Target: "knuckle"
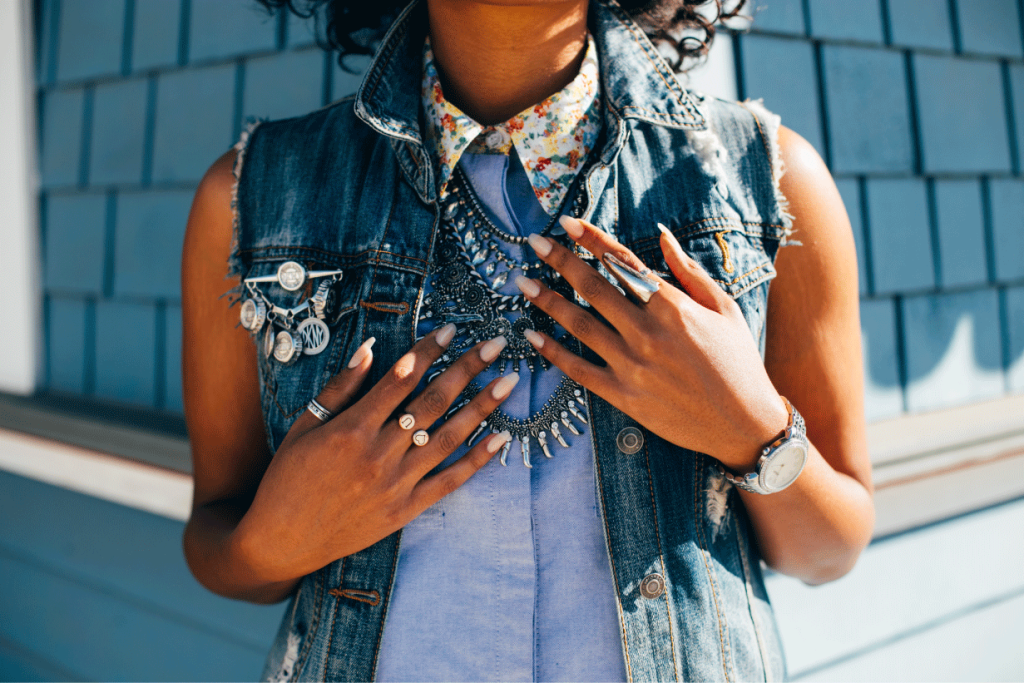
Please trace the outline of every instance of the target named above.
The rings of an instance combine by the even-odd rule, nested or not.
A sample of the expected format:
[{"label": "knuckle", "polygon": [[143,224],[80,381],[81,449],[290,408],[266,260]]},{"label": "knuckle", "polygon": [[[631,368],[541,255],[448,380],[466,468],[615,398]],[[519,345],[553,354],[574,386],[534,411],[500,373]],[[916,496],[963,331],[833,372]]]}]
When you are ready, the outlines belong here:
[{"label": "knuckle", "polygon": [[557,269],[564,267],[568,263],[571,252],[564,248],[555,248],[552,252],[549,258],[550,264]]},{"label": "knuckle", "polygon": [[439,387],[431,386],[425,390],[421,397],[421,401],[425,409],[431,414],[438,414],[444,412],[448,404],[448,400],[444,393]]},{"label": "knuckle", "polygon": [[601,275],[594,273],[585,277],[578,289],[579,294],[585,299],[589,301],[596,301],[605,291],[604,287],[606,283]]},{"label": "knuckle", "polygon": [[449,475],[441,478],[438,482],[439,494],[440,492],[442,498],[447,496],[455,492],[460,487],[461,483],[459,480],[454,477]]},{"label": "knuckle", "polygon": [[485,419],[491,414],[492,410],[481,401],[472,401],[469,406],[475,418],[478,418],[479,422]]},{"label": "knuckle", "polygon": [[595,320],[588,314],[582,311],[578,311],[573,314],[570,324],[570,328],[574,336],[580,339],[591,336],[595,328]]},{"label": "knuckle", "polygon": [[447,454],[453,452],[459,447],[461,440],[455,435],[451,429],[442,429],[437,436],[437,442],[441,450]]}]

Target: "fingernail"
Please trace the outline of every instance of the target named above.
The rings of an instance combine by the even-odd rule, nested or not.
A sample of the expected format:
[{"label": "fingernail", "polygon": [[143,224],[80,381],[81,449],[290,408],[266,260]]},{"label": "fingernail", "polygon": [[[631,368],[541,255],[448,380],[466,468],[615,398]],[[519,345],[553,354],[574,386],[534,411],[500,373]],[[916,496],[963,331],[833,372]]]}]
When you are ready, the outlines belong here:
[{"label": "fingernail", "polygon": [[446,348],[450,343],[456,331],[456,326],[452,322],[443,327],[436,333],[435,338],[436,343],[443,348]]},{"label": "fingernail", "polygon": [[665,234],[666,236],[673,237],[671,232],[663,223],[657,222],[657,226],[661,232]]},{"label": "fingernail", "polygon": [[523,330],[523,335],[531,345],[538,349],[542,348],[544,344],[544,340],[542,336],[534,330],[528,328]]},{"label": "fingernail", "polygon": [[529,244],[540,257],[545,257],[552,251],[552,244],[550,240],[538,234],[534,233],[529,236],[528,239]]},{"label": "fingernail", "polygon": [[528,297],[533,298],[539,295],[540,291],[540,287],[534,280],[521,276],[517,276],[515,283],[518,288]]},{"label": "fingernail", "polygon": [[507,397],[518,382],[521,376],[516,371],[502,377],[494,386],[492,390],[492,397],[497,400],[501,400]]},{"label": "fingernail", "polygon": [[511,440],[511,435],[509,431],[504,431],[497,434],[492,435],[488,441],[486,448],[488,452],[492,454],[497,452],[504,444]]},{"label": "fingernail", "polygon": [[559,223],[569,236],[574,239],[578,239],[583,235],[584,231],[583,225],[576,219],[566,215],[564,215],[559,218]]},{"label": "fingernail", "polygon": [[348,369],[353,369],[357,367],[365,360],[367,356],[371,354],[371,350],[376,341],[375,337],[370,337],[362,343],[353,355],[348,364]]},{"label": "fingernail", "polygon": [[486,342],[480,349],[480,356],[484,361],[489,363],[496,359],[507,343],[505,336],[501,335]]}]

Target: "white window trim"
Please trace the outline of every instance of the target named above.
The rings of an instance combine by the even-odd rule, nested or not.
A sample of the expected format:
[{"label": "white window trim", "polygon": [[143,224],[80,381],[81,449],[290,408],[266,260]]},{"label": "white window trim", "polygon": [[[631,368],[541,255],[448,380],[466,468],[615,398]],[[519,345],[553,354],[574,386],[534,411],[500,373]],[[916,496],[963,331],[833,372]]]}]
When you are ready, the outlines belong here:
[{"label": "white window trim", "polygon": [[42,365],[41,295],[38,220],[36,208],[38,186],[32,41],[32,10],[30,0],[0,2],[0,193],[0,201],[4,207],[4,223],[0,237],[0,271],[5,279],[4,319],[18,324],[4,325],[3,351],[0,355],[0,391],[24,395],[31,394],[36,388]]}]

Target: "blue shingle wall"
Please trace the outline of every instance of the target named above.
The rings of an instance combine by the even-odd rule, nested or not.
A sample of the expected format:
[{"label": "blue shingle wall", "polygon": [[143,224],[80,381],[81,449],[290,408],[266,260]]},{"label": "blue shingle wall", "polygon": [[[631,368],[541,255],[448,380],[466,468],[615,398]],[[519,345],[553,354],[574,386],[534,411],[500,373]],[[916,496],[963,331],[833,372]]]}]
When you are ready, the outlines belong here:
[{"label": "blue shingle wall", "polygon": [[46,383],[50,389],[174,413],[182,412],[181,363],[180,251],[192,195],[206,168],[233,144],[246,117],[275,118],[298,115],[356,91],[368,58],[349,60],[359,74],[345,73],[315,45],[312,21],[270,14],[250,0],[38,0],[38,63],[43,280],[47,298],[45,313]]},{"label": "blue shingle wall", "polygon": [[1024,389],[1024,181],[1020,178],[1024,138],[1024,69],[1020,9],[1018,0],[756,0],[756,19],[750,33],[737,38],[742,97],[760,98],[783,116],[783,122],[824,151],[850,216],[858,249],[867,413],[869,420],[966,403]]},{"label": "blue shingle wall", "polygon": [[[831,166],[853,227],[858,256],[867,417],[874,420],[1024,391],[1024,179],[1020,176],[1024,139],[1024,62],[1017,0],[754,0],[756,19],[752,32],[735,37],[740,96],[763,99],[789,126],[809,139]],[[47,384],[53,390],[175,413],[182,411],[179,254],[190,198],[204,170],[234,142],[245,116],[291,116],[355,92],[360,80],[317,52],[307,21],[269,16],[249,0],[37,0],[41,210]],[[234,680],[255,678],[283,607],[263,609],[215,598],[190,579],[180,551],[180,524],[0,473],[0,573],[9,579],[0,590],[0,605],[17,619],[0,619],[0,678],[8,680]],[[369,59],[356,57],[347,63],[361,73]]]},{"label": "blue shingle wall", "polygon": [[[1024,144],[1024,48],[1017,0],[770,0],[754,0],[754,28],[736,38],[737,75],[742,97],[761,98],[822,153],[836,178],[857,238],[870,414],[874,419],[923,408],[920,386],[941,406],[975,400],[979,391],[966,368],[997,374],[1004,390],[1021,391],[1021,290],[1024,280],[1024,184],[1019,175]],[[233,143],[245,116],[283,117],[298,114],[354,92],[361,77],[344,72],[316,49],[308,21],[269,15],[249,0],[39,0],[40,140],[49,382],[52,388],[172,411],[180,411],[178,254],[190,197],[207,166]],[[921,330],[954,323],[969,316],[974,330],[1001,350],[993,367],[990,344],[948,344],[944,354],[922,351]],[[360,72],[368,59],[349,61]]]}]

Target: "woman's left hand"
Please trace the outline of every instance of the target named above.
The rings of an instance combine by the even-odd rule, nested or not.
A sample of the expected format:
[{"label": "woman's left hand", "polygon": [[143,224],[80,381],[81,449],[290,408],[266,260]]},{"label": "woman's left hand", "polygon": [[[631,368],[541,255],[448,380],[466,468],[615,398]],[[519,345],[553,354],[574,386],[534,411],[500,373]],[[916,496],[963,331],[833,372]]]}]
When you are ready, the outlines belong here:
[{"label": "woman's left hand", "polygon": [[[577,382],[619,409],[655,434],[679,446],[713,456],[733,470],[743,473],[752,471],[764,445],[773,441],[787,427],[788,413],[767,372],[739,306],[680,246],[670,232],[663,231],[660,243],[666,262],[682,289],[649,272],[661,285],[647,303],[635,304],[571,250],[539,235],[531,236],[530,243],[540,258],[563,276],[569,284],[611,324],[610,328],[586,310],[536,281],[520,278],[516,281],[524,295],[607,362],[603,367],[582,359],[547,336],[532,332],[527,336],[541,354]],[[639,258],[604,232],[584,222],[564,216],[561,222],[569,236],[601,261],[608,252],[640,271],[648,271]]]}]

